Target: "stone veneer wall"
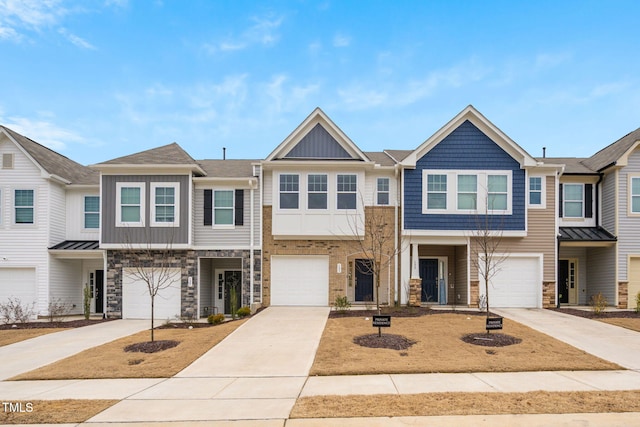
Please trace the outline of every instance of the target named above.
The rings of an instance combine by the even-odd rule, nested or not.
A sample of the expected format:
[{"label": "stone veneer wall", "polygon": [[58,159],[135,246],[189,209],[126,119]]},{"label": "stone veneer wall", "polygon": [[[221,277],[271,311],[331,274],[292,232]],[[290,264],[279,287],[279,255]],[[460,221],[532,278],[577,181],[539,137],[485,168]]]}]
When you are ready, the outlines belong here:
[{"label": "stone veneer wall", "polygon": [[543,299],[542,304],[543,308],[552,308],[556,306],[556,282],[552,281],[543,281]]},{"label": "stone veneer wall", "polygon": [[[106,316],[110,318],[122,318],[122,290],[123,268],[132,267],[135,262],[142,262],[144,266],[151,267],[163,263],[169,268],[181,268],[181,315],[185,317],[197,316],[198,304],[198,259],[202,257],[215,258],[231,257],[236,258],[242,258],[242,275],[244,279],[242,286],[242,305],[250,306],[250,250],[161,250],[153,251],[152,259],[148,258],[146,251],[137,252],[118,250],[107,250],[107,259]],[[260,302],[261,278],[261,250],[254,250],[254,302]],[[193,286],[188,287],[188,277],[192,277]]]},{"label": "stone veneer wall", "polygon": [[[329,255],[329,300],[326,305],[332,305],[336,297],[345,295],[345,291],[347,284],[347,270],[348,260],[354,259],[358,248],[357,243],[346,239],[342,240],[275,240],[272,235],[272,206],[263,206],[263,249],[262,258],[263,268],[262,273],[263,305],[270,306],[270,259],[272,255]],[[391,272],[390,284],[391,288],[391,305],[394,301],[395,275],[396,268],[392,260],[390,268]],[[394,228],[394,207],[384,207],[388,225]],[[388,289],[381,284],[380,293],[380,302],[386,302]],[[337,263],[343,263],[342,273],[337,272]],[[364,213],[370,212],[371,208],[367,206]],[[389,243],[393,245],[394,241]]]},{"label": "stone veneer wall", "polygon": [[619,281],[618,284],[618,305],[617,307],[621,309],[626,309],[628,306],[629,299],[628,290],[628,281]]}]

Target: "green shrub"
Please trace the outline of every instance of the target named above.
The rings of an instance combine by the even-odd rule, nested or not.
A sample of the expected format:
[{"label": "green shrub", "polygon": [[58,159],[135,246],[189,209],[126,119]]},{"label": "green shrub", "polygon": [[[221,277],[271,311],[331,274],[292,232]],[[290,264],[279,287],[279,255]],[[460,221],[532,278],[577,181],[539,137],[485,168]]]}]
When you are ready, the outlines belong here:
[{"label": "green shrub", "polygon": [[243,306],[236,311],[236,315],[237,313],[238,317],[243,318],[249,316],[251,313],[251,311],[249,307],[247,306]]},{"label": "green shrub", "polygon": [[593,312],[597,315],[598,315],[602,314],[605,310],[607,306],[608,302],[604,296],[603,297],[602,293],[598,293],[598,294],[592,296],[591,299],[591,304]]},{"label": "green shrub", "polygon": [[223,323],[225,319],[225,318],[224,314],[220,313],[216,314],[212,314],[207,317],[207,320],[209,324],[217,325]]},{"label": "green shrub", "polygon": [[334,301],[334,306],[335,310],[341,313],[344,313],[350,309],[351,305],[351,304],[348,300],[347,296],[336,296],[335,303]]}]

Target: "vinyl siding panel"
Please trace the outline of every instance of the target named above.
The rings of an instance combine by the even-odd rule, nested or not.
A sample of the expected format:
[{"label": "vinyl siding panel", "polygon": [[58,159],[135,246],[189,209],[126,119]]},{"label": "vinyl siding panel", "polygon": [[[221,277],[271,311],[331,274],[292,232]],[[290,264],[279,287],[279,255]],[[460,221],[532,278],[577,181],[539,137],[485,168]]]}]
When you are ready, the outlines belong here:
[{"label": "vinyl siding panel", "polygon": [[636,149],[628,158],[628,165],[618,172],[619,193],[620,199],[618,205],[619,222],[618,237],[618,259],[619,273],[618,280],[623,281],[628,280],[628,273],[627,258],[629,254],[640,254],[640,216],[629,216],[629,175],[640,176],[640,150]]},{"label": "vinyl siding panel", "polygon": [[[101,243],[108,243],[123,244],[127,242],[146,244],[151,243],[165,244],[169,242],[176,244],[188,244],[189,221],[190,217],[189,208],[189,196],[190,176],[184,175],[103,175],[102,179],[101,212],[102,216],[101,221]],[[151,183],[161,183],[164,182],[180,182],[180,227],[150,227],[151,209]],[[145,196],[145,227],[116,227],[117,192],[116,187],[117,182],[142,182],[146,183]]]},{"label": "vinyl siding panel", "polygon": [[[456,170],[512,170],[512,215],[489,215],[492,229],[517,230],[525,230],[525,212],[526,200],[525,171],[520,168],[520,164],[471,123],[466,121],[446,137],[419,160],[414,170],[404,170],[404,195],[405,229],[428,230],[473,230],[476,226],[478,215],[452,214],[422,214],[422,201],[423,193],[422,170],[427,169]],[[478,198],[482,197],[481,188],[478,188]],[[448,192],[453,190],[448,183]]]},{"label": "vinyl siding panel", "polygon": [[365,188],[363,197],[366,206],[376,205],[377,199],[377,178],[389,178],[389,206],[395,206],[397,202],[397,184],[393,172],[388,173],[377,173],[375,174],[367,173],[365,177]]},{"label": "vinyl siding panel", "polygon": [[616,292],[617,288],[616,284],[615,267],[615,247],[607,247],[603,248],[589,248],[587,252],[587,274],[588,280],[586,300],[589,301],[592,296],[601,292],[607,300],[609,305],[614,305],[616,302]]},{"label": "vinyl siding panel", "polygon": [[65,240],[66,238],[66,199],[65,190],[60,186],[56,184],[49,184],[49,211],[50,223],[49,232],[50,233],[48,246],[52,246]]},{"label": "vinyl siding panel", "polygon": [[602,216],[601,223],[603,227],[614,235],[617,233],[616,228],[616,217],[615,219],[617,202],[616,197],[616,182],[617,172],[613,172],[605,175],[601,184],[600,198]]},{"label": "vinyl siding panel", "polygon": [[86,190],[67,190],[66,195],[66,240],[99,240],[99,229],[84,229],[84,200],[85,196],[99,196],[99,192],[97,188],[94,192],[89,192]]},{"label": "vinyl siding panel", "polygon": [[263,204],[266,206],[273,206],[273,185],[272,178],[273,180],[273,175],[272,171],[268,170],[268,171],[263,170],[263,180],[262,184],[263,192]]},{"label": "vinyl siding panel", "polygon": [[56,302],[58,298],[61,303],[66,303],[72,307],[70,314],[83,314],[83,293],[82,260],[74,260],[58,259],[51,257],[50,262],[50,293],[51,301]]},{"label": "vinyl siding panel", "polygon": [[467,304],[468,298],[468,277],[467,246],[457,246],[455,251],[456,255],[455,274],[455,300],[456,304]]}]

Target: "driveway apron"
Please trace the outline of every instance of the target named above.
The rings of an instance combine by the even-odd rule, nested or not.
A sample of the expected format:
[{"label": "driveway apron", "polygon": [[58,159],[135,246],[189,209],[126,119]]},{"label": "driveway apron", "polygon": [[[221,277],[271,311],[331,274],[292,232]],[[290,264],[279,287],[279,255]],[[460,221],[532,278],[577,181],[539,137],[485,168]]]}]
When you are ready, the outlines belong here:
[{"label": "driveway apron", "polygon": [[304,385],[315,356],[328,317],[329,307],[269,307],[249,320],[217,345],[175,376],[130,397],[90,419],[88,423],[101,422],[159,422],[235,420],[252,420],[287,419],[292,408]]},{"label": "driveway apron", "polygon": [[603,359],[616,363],[624,368],[640,372],[640,333],[594,320],[543,309],[509,308],[511,309],[491,309],[494,313],[513,320],[539,331]]}]

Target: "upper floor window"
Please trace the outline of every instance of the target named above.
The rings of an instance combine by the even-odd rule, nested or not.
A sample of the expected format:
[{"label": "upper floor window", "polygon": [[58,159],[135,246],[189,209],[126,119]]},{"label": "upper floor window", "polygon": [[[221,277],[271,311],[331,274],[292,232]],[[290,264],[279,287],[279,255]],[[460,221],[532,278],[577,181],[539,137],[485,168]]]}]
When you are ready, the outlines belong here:
[{"label": "upper floor window", "polygon": [[427,177],[427,209],[432,210],[447,209],[447,175],[439,174],[428,174]]},{"label": "upper floor window", "polygon": [[279,179],[280,181],[280,209],[299,209],[299,175],[295,174],[281,174]]},{"label": "upper floor window", "polygon": [[179,223],[179,183],[152,183],[151,186],[153,201],[151,205],[151,226],[177,226]]},{"label": "upper floor window", "polygon": [[308,177],[308,209],[327,209],[327,192],[328,188],[327,183],[327,174],[310,174]]},{"label": "upper floor window", "polygon": [[357,175],[353,174],[337,174],[337,209],[356,209],[357,203]]},{"label": "upper floor window", "polygon": [[584,184],[564,184],[563,205],[563,214],[565,218],[582,218],[584,215]]},{"label": "upper floor window", "polygon": [[640,214],[640,177],[631,177],[630,188],[630,201],[631,213]]},{"label": "upper floor window", "polygon": [[542,177],[537,176],[535,177],[529,177],[529,206],[541,206],[543,201],[542,194]]},{"label": "upper floor window", "polygon": [[100,206],[99,200],[99,196],[84,196],[84,229],[95,229],[99,228],[99,210]]},{"label": "upper floor window", "polygon": [[457,206],[459,210],[476,210],[477,206],[477,175],[458,175]]},{"label": "upper floor window", "polygon": [[116,226],[144,226],[145,207],[144,203],[145,197],[145,183],[118,182],[116,185],[117,194],[116,211]]},{"label": "upper floor window", "polygon": [[234,190],[215,190],[213,199],[214,221],[214,225],[234,225]]},{"label": "upper floor window", "polygon": [[389,182],[390,182],[389,178],[377,178],[377,205],[389,205],[389,191],[390,187]]},{"label": "upper floor window", "polygon": [[34,224],[34,190],[15,190],[14,196],[15,218],[15,224]]},{"label": "upper floor window", "polygon": [[488,175],[487,186],[487,209],[490,211],[503,211],[507,210],[508,204],[508,192],[507,175]]}]

